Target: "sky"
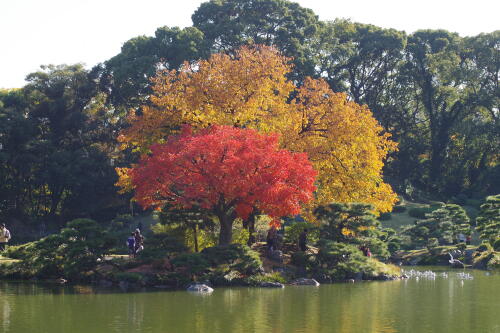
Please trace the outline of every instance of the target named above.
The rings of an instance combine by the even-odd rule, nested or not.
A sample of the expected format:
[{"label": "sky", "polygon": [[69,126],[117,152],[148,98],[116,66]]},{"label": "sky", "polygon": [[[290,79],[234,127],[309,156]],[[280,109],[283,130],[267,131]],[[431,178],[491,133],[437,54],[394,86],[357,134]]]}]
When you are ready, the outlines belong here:
[{"label": "sky", "polygon": [[[129,39],[139,35],[152,36],[157,28],[163,26],[175,26],[184,27],[192,25],[191,16],[203,1],[198,0],[23,0],[0,0],[0,88],[22,87],[25,83],[24,79],[26,75],[39,69],[40,64],[64,64],[83,63],[89,68],[110,58],[120,52],[121,45]],[[301,6],[312,9],[323,20],[333,20],[337,18],[349,18],[354,22],[368,23],[387,28],[393,28],[410,33],[419,29],[444,29],[458,33],[462,36],[471,36],[500,29],[500,22],[498,15],[500,8],[500,0],[412,0],[350,0],[346,1],[330,0],[296,0]]]}]

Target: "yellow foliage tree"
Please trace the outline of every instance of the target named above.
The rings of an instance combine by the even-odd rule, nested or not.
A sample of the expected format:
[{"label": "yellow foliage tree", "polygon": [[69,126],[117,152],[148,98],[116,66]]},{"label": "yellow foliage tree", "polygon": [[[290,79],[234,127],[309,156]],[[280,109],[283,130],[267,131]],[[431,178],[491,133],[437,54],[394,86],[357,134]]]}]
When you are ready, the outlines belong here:
[{"label": "yellow foliage tree", "polygon": [[[129,116],[130,127],[123,131],[119,137],[124,147],[132,147],[146,153],[151,144],[161,142],[183,124],[190,124],[196,128],[203,128],[212,124],[229,125],[253,128],[263,132],[276,132],[281,134],[281,147],[297,152],[307,152],[318,173],[318,190],[312,206],[333,202],[364,202],[373,204],[379,212],[389,211],[396,200],[396,196],[388,184],[383,183],[382,168],[387,154],[396,149],[396,145],[373,117],[369,109],[348,100],[345,94],[333,92],[324,80],[309,78],[299,87],[286,78],[291,69],[290,60],[273,48],[264,46],[241,47],[232,55],[220,53],[212,55],[209,59],[190,64],[186,63],[180,71],[161,71],[153,80],[154,95],[150,97],[151,105],[143,107],[140,117],[131,112]],[[126,177],[126,172],[122,171],[121,178]],[[124,178],[121,184],[127,184]]]}]

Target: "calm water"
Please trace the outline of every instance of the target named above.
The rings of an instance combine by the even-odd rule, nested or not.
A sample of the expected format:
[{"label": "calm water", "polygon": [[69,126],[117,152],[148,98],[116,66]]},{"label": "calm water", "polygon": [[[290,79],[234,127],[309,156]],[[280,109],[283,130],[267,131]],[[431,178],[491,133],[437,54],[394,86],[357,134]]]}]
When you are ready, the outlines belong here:
[{"label": "calm water", "polygon": [[150,292],[128,293],[115,292],[97,293],[89,287],[51,287],[32,284],[0,282],[0,332],[31,333],[41,333],[180,332],[385,332],[500,332],[500,274],[491,274],[481,271],[470,271],[475,279],[462,281],[456,277],[456,271],[450,271],[448,279],[438,277],[434,280],[414,279],[399,281],[325,285],[318,287],[290,287],[280,290],[249,288],[219,288],[210,296],[193,295],[183,291],[175,292]]}]

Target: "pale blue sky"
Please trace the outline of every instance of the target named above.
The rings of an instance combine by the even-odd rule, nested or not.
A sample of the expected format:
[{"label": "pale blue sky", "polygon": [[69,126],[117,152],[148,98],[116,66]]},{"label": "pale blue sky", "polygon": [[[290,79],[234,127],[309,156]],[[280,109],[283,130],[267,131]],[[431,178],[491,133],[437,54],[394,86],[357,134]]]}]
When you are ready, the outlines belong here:
[{"label": "pale blue sky", "polygon": [[[168,25],[184,27],[192,24],[191,15],[203,1],[199,0],[56,0],[0,0],[0,88],[20,87],[24,85],[24,76],[38,69],[41,64],[54,64],[83,62],[90,67],[111,57],[119,52],[123,43],[133,37],[140,35],[152,35],[157,27]],[[460,33],[461,36],[475,35],[481,32],[489,32],[500,29],[500,0],[421,0],[417,1],[399,0],[297,0],[304,7],[311,8],[323,20],[332,20],[339,17],[350,18],[354,21],[405,30],[410,33],[418,29],[431,28],[441,28]]]}]

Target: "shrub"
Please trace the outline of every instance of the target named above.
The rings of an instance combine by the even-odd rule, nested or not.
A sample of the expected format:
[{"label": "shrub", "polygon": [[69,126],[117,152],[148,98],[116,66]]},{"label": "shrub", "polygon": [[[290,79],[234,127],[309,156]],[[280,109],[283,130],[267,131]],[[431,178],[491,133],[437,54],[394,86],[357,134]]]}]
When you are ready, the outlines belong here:
[{"label": "shrub", "polygon": [[117,281],[124,281],[130,283],[137,283],[141,282],[144,278],[144,276],[143,275],[139,273],[129,272],[119,272],[114,275],[114,279]]},{"label": "shrub", "polygon": [[60,233],[51,235],[37,241],[12,249],[12,255],[19,257],[22,261],[11,267],[21,272],[25,277],[54,278],[65,277],[75,281],[84,280],[88,280],[91,275],[91,271],[95,269],[98,263],[97,259],[102,257],[104,253],[110,249],[113,245],[113,241],[108,238],[108,236],[97,222],[89,219],[77,219],[67,223],[66,227],[62,229]]},{"label": "shrub", "polygon": [[175,266],[177,271],[180,267],[189,275],[199,275],[205,272],[209,269],[210,265],[209,263],[203,255],[199,253],[184,253],[177,256],[170,261]]},{"label": "shrub", "polygon": [[296,251],[298,252],[293,252],[291,256],[291,263],[296,266],[301,267],[307,267],[310,257],[306,252],[300,251]]},{"label": "shrub", "polygon": [[271,282],[286,283],[286,279],[278,272],[272,272],[270,273],[258,274],[250,276],[247,280],[246,280],[249,285],[256,286],[266,282]]},{"label": "shrub", "polygon": [[316,260],[316,266],[314,269],[314,273],[316,277],[322,280],[343,280],[353,278],[355,278],[357,273],[362,273],[372,277],[376,269],[369,263],[368,257],[365,257],[359,249],[353,245],[335,242],[328,240],[320,240],[319,244],[320,248]]},{"label": "shrub", "polygon": [[220,246],[205,248],[201,253],[209,263],[211,267],[214,267],[224,265],[230,270],[235,270],[243,274],[248,275],[257,273],[261,270],[262,264],[259,254],[248,247],[249,246],[238,244],[232,244],[228,246]]}]

